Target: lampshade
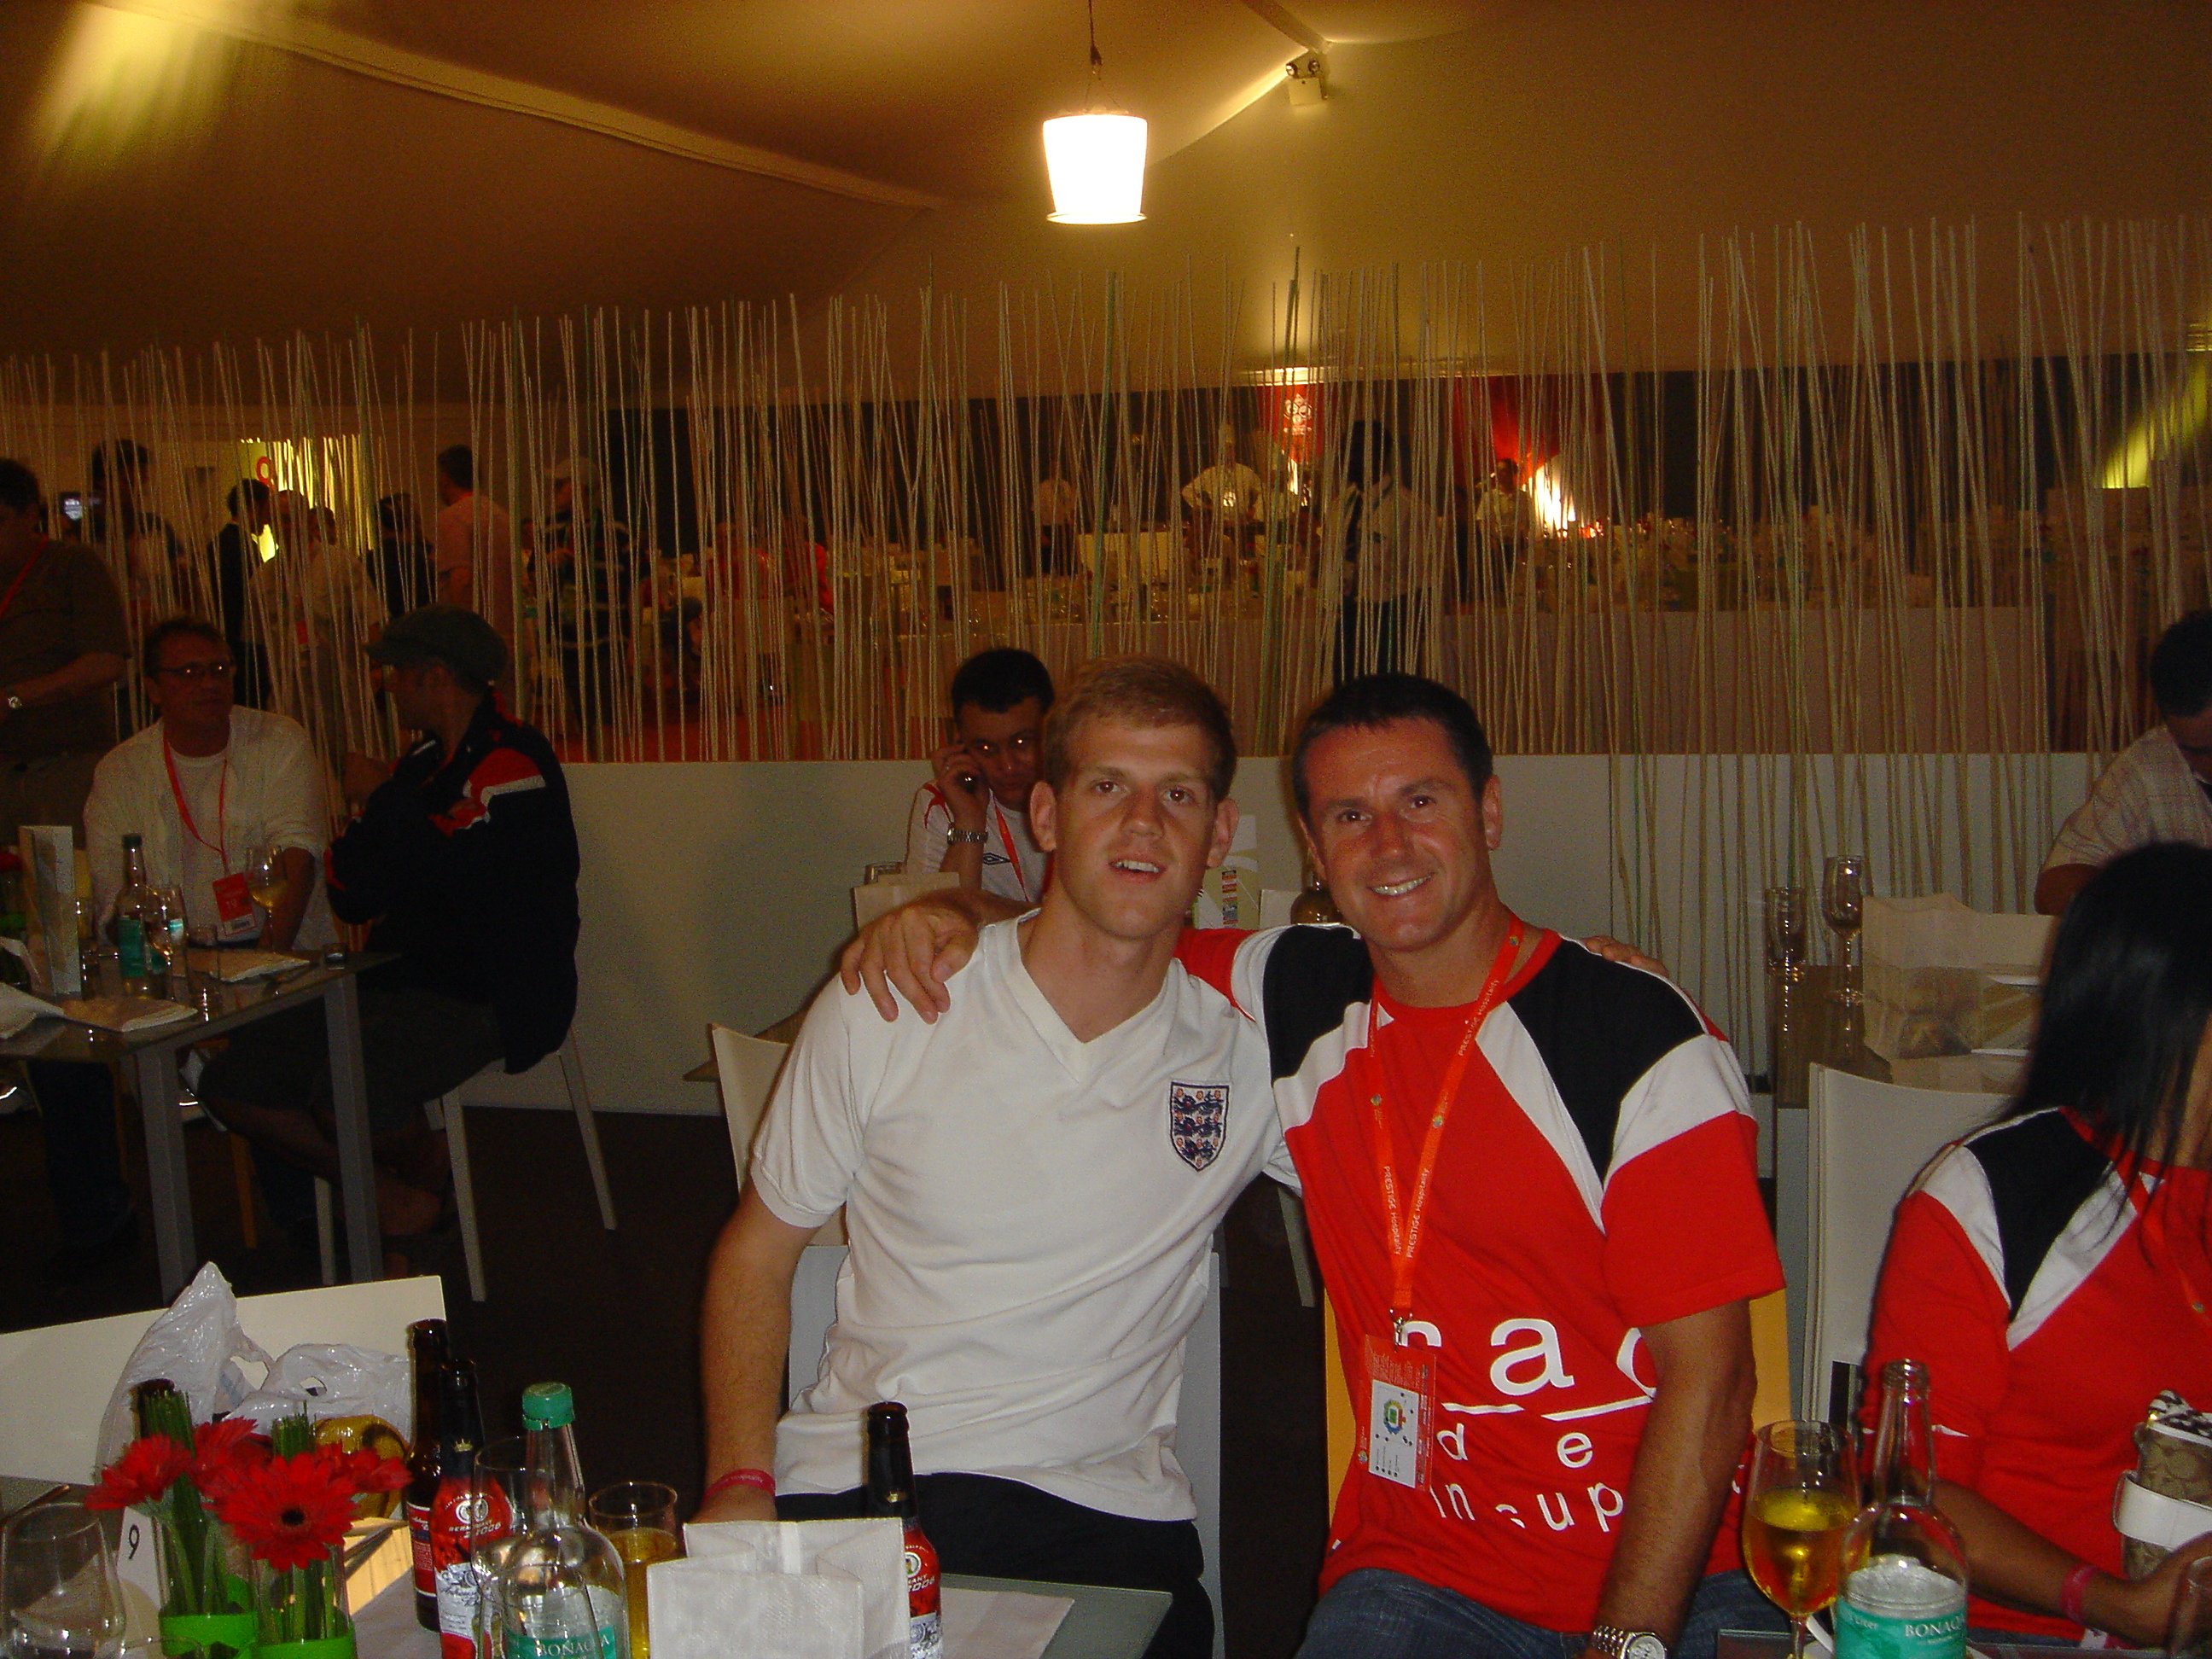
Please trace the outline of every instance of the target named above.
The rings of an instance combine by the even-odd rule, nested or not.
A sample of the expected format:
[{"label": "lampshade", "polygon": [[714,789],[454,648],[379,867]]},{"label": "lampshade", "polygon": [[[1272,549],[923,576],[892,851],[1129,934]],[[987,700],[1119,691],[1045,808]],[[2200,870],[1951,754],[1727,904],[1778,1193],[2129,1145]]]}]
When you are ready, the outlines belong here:
[{"label": "lampshade", "polygon": [[1054,211],[1048,216],[1057,223],[1120,224],[1141,220],[1147,125],[1144,118],[1124,114],[1087,113],[1058,118],[1043,122],[1043,136]]}]

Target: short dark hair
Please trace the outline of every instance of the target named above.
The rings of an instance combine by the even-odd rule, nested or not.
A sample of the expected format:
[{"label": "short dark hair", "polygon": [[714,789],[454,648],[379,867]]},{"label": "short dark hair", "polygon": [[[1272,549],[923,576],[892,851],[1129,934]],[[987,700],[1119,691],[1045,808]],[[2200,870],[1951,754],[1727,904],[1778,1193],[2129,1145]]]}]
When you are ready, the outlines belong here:
[{"label": "short dark hair", "polygon": [[129,438],[118,438],[95,446],[89,454],[88,464],[89,480],[95,489],[106,482],[111,465],[116,471],[142,474],[150,466],[152,454],[144,445]]},{"label": "short dark hair", "polygon": [[1434,680],[1406,673],[1387,672],[1359,676],[1343,681],[1316,705],[1301,725],[1291,757],[1292,790],[1300,817],[1310,823],[1310,800],[1305,765],[1310,748],[1322,735],[1345,728],[1372,729],[1402,720],[1430,720],[1442,728],[1473,791],[1479,798],[1493,773],[1492,754],[1486,732],[1470,705],[1458,693]]},{"label": "short dark hair", "polygon": [[265,519],[270,515],[273,501],[273,491],[270,485],[257,478],[242,478],[227,492],[226,502],[228,512],[234,519],[241,519],[243,504],[249,501],[254,503],[259,515]]},{"label": "short dark hair", "polygon": [[989,713],[1004,713],[1032,696],[1037,700],[1041,712],[1049,710],[1054,701],[1054,688],[1050,674],[1040,659],[1027,651],[1012,647],[995,647],[975,653],[958,666],[950,684],[950,705],[956,718],[962,707],[972,704]]},{"label": "short dark hair", "polygon": [[36,475],[26,464],[13,459],[0,458],[0,505],[18,511],[35,510],[43,498]]},{"label": "short dark hair", "polygon": [[1206,779],[1218,805],[1232,790],[1237,757],[1233,726],[1218,696],[1204,680],[1185,666],[1158,656],[1129,655],[1091,660],[1077,671],[1067,694],[1045,721],[1039,769],[1041,777],[1058,793],[1065,788],[1074,770],[1073,738],[1084,721],[1095,716],[1149,728],[1188,726],[1198,729],[1210,750]]},{"label": "short dark hair", "polygon": [[471,492],[474,488],[474,466],[472,453],[466,445],[453,445],[440,452],[436,459],[436,468],[459,489]]},{"label": "short dark hair", "polygon": [[2165,631],[2153,651],[2148,667],[2148,678],[2154,701],[2162,715],[2186,719],[2203,713],[2212,703],[2212,610],[2198,610],[2185,615]]},{"label": "short dark hair", "polygon": [[179,637],[198,638],[228,651],[229,642],[218,626],[201,617],[180,614],[159,622],[147,632],[142,643],[141,669],[143,678],[152,678],[158,672],[161,650],[168,641]]},{"label": "short dark hair", "polygon": [[2154,843],[2127,852],[2104,867],[2073,899],[2057,925],[2031,1056],[2010,1117],[2054,1106],[2070,1107],[2126,1164],[2145,1158],[2164,1161],[2179,1149],[2192,1071],[2212,1010],[2212,850],[2177,843]]}]

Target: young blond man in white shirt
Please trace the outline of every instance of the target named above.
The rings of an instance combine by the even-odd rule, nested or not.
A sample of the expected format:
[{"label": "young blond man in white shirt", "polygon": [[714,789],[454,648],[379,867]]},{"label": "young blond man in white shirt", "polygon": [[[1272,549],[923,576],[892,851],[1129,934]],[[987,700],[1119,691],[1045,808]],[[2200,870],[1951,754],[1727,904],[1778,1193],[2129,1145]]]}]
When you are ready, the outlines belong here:
[{"label": "young blond man in white shirt", "polygon": [[[1030,816],[1057,872],[1036,912],[985,927],[950,1012],[934,1023],[883,1021],[866,998],[832,984],[816,1000],[770,1102],[742,1201],[711,1257],[701,1329],[709,1483],[700,1519],[800,1518],[858,1511],[866,1407],[896,1396],[908,1407],[921,1516],[945,1571],[1168,1589],[1176,1599],[1151,1650],[1157,1656],[1209,1655],[1212,1633],[1189,1487],[1173,1452],[1183,1345],[1206,1297],[1211,1233],[1253,1174],[1280,1159],[1263,1041],[1225,996],[1184,974],[1173,952],[1204,871],[1224,857],[1235,826],[1233,738],[1218,701],[1187,669],[1133,657],[1091,664],[1049,720]],[[794,1267],[814,1231],[842,1206],[851,1249],[817,1380],[777,1417]]]}]

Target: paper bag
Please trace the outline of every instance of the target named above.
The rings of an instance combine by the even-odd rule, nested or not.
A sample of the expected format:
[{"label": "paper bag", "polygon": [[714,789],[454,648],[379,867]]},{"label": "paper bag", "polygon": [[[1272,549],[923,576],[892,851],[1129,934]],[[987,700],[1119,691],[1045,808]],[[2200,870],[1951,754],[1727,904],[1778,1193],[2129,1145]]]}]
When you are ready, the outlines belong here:
[{"label": "paper bag", "polygon": [[76,997],[84,994],[75,911],[77,857],[70,827],[26,825],[19,832],[19,849],[24,866],[27,931],[33,987],[50,997]]},{"label": "paper bag", "polygon": [[1867,1047],[1893,1062],[2025,1047],[2037,1012],[2040,969],[2048,951],[2051,917],[1978,913],[1948,894],[1920,898],[1868,900],[1863,934]]},{"label": "paper bag", "polygon": [[[791,1522],[695,1522],[685,1527],[686,1560],[657,1564],[648,1570],[652,1644],[657,1659],[736,1659],[741,1642],[744,1659],[836,1659],[842,1650],[825,1650],[798,1631],[786,1647],[763,1644],[765,1629],[754,1616],[777,1619],[810,1608],[831,1610],[850,1604],[857,1609],[860,1628],[848,1659],[903,1659],[908,1650],[908,1609],[902,1523],[894,1518]],[[821,1581],[816,1589],[763,1586],[758,1580],[778,1578]],[[741,1608],[745,1617],[729,1623],[730,1613]]]}]

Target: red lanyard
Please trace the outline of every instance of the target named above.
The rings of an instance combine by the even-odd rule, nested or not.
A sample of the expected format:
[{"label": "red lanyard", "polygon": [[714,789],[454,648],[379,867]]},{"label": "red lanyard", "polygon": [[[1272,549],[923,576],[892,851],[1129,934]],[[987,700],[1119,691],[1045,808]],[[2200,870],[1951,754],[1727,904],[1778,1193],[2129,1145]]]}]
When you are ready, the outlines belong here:
[{"label": "red lanyard", "polygon": [[169,783],[183,827],[192,839],[216,854],[226,876],[229,873],[225,842],[227,839],[225,823],[227,814],[228,749],[224,750],[219,784],[217,828],[218,840],[210,842],[198,829],[180,783],[165,727],[162,733],[162,746]]},{"label": "red lanyard", "polygon": [[1002,842],[1021,890],[1023,900],[1027,902],[1030,896],[1020,857],[1011,834],[1010,824],[1002,807],[994,797],[992,804],[997,820]]},{"label": "red lanyard", "polygon": [[49,543],[42,541],[0,599],[0,619],[4,619],[11,609],[20,592],[43,557]]},{"label": "red lanyard", "polygon": [[1404,1331],[1411,1317],[1414,1267],[1422,1237],[1428,1200],[1444,1127],[1457,1096],[1480,1028],[1497,1003],[1519,953],[1523,937],[1519,919],[1508,916],[1509,928],[1469,1014],[1464,1032],[1447,1066],[1428,1125],[1415,1177],[1410,1211],[1403,1204],[1383,1107],[1382,1081],[1371,1001],[1369,1011],[1368,1061],[1373,1080],[1370,1116],[1393,1268],[1393,1288],[1389,1310],[1394,1343],[1404,1346]]}]

